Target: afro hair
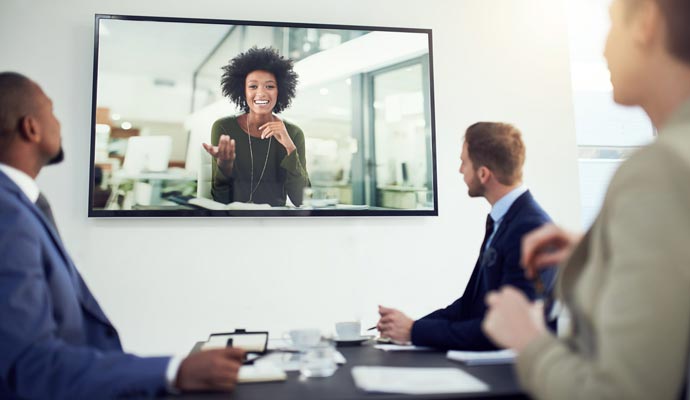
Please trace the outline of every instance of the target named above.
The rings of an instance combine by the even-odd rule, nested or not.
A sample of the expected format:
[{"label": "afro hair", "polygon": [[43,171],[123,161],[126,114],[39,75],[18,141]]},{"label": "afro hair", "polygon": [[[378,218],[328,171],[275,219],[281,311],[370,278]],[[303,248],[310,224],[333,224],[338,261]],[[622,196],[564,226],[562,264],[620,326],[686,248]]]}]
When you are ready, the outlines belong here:
[{"label": "afro hair", "polygon": [[277,80],[278,96],[273,112],[278,113],[289,107],[294,96],[299,76],[294,72],[292,60],[283,57],[274,49],[270,47],[262,48],[253,47],[231,59],[228,64],[222,68],[224,72],[221,78],[222,93],[245,112],[250,112],[245,96],[245,88],[246,78],[249,73],[259,70],[267,71],[273,74]]}]

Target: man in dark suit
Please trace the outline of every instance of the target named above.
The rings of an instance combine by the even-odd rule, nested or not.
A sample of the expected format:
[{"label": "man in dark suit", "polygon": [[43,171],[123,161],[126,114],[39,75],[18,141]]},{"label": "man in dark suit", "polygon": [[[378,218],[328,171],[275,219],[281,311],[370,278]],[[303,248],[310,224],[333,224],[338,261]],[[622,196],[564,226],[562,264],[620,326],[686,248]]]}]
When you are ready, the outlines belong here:
[{"label": "man in dark suit", "polygon": [[[415,321],[396,309],[379,306],[380,319],[377,325],[382,337],[387,337],[398,343],[411,343],[420,346],[429,346],[444,349],[475,350],[489,350],[497,348],[481,331],[481,322],[486,311],[484,299],[486,293],[506,284],[516,286],[531,299],[535,299],[535,289],[532,282],[528,280],[519,264],[521,239],[525,234],[549,221],[549,217],[537,203],[522,182],[522,168],[525,157],[525,149],[519,130],[509,124],[485,122],[479,122],[467,128],[462,151],[460,172],[463,176],[470,197],[484,197],[493,207],[487,218],[486,231],[478,259],[463,295],[452,304]],[[547,285],[553,281],[553,271],[541,277]]]},{"label": "man in dark suit", "polygon": [[63,156],[59,123],[52,112],[52,103],[37,84],[20,74],[5,72],[0,74],[0,299],[0,398],[39,398],[74,399],[151,396],[172,391],[205,390],[233,390],[244,353],[240,350],[230,348],[192,354],[183,359],[178,357],[154,357],[144,358],[123,352],[117,332],[100,307],[73,264],[62,243],[47,202],[41,194],[34,180],[44,166],[61,161]]}]

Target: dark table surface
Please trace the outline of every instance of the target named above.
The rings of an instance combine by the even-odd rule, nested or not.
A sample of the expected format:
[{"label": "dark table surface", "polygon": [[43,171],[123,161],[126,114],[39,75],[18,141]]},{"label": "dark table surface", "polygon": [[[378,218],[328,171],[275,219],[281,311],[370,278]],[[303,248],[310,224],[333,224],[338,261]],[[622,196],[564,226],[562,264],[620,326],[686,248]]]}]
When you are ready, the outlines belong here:
[{"label": "dark table surface", "polygon": [[[280,382],[240,384],[232,394],[210,393],[176,396],[182,399],[219,399],[250,400],[287,399],[321,400],[332,399],[344,400],[357,399],[392,400],[397,399],[489,399],[527,399],[518,386],[512,365],[469,366],[446,359],[445,352],[387,352],[373,348],[371,342],[361,346],[349,347],[337,347],[347,360],[346,364],[340,366],[333,376],[326,378],[301,379],[298,372],[289,372],[287,381]],[[488,392],[433,395],[410,395],[375,393],[367,393],[356,388],[350,369],[356,366],[435,367],[453,367],[458,368],[474,376],[488,384],[490,388]]]}]

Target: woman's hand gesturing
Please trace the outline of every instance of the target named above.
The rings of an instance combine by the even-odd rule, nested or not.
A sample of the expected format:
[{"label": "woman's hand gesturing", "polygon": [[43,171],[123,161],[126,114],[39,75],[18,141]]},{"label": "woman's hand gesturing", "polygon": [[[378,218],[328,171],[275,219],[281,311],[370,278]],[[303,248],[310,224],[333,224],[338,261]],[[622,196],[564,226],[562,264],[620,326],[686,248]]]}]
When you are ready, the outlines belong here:
[{"label": "woman's hand gesturing", "polygon": [[228,135],[221,135],[219,141],[218,146],[214,146],[204,143],[202,145],[206,152],[216,159],[217,164],[222,173],[227,177],[231,176],[234,163],[236,157],[235,140],[230,138]]},{"label": "woman's hand gesturing", "polygon": [[259,131],[261,132],[261,138],[266,139],[271,137],[275,137],[277,141],[283,145],[287,151],[288,155],[292,153],[296,148],[295,144],[290,137],[288,133],[285,125],[282,120],[279,119],[276,121],[269,122],[259,127]]}]

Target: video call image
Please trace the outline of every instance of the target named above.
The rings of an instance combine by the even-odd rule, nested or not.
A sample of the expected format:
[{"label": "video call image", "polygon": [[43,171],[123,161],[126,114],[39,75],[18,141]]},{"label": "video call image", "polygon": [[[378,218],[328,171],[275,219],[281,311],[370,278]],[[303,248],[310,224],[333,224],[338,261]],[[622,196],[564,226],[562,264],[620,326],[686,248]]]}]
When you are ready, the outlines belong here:
[{"label": "video call image", "polygon": [[[386,28],[358,28],[260,23],[137,18],[98,16],[96,21],[97,37],[94,73],[95,96],[90,216],[168,215],[262,215],[350,215],[437,215],[434,145],[430,31]],[[251,72],[238,88],[238,73]],[[233,80],[222,81],[231,70]],[[287,64],[290,68],[288,76],[282,73]]]}]

